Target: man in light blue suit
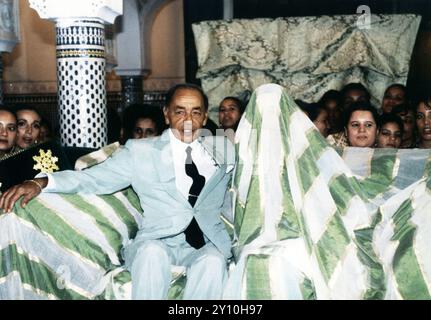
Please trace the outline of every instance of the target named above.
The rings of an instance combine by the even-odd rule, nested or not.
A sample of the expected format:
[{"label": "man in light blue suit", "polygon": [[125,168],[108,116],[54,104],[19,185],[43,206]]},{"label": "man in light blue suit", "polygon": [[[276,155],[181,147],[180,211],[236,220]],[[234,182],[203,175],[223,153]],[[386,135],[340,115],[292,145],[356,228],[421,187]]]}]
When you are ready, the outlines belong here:
[{"label": "man in light blue suit", "polygon": [[227,261],[231,256],[231,242],[220,215],[224,206],[224,201],[234,165],[235,157],[232,144],[223,136],[201,136],[201,129],[208,119],[208,100],[200,87],[188,84],[174,86],[167,94],[167,101],[164,110],[165,119],[170,128],[159,137],[140,140],[129,140],[125,148],[103,163],[83,171],[63,171],[36,178],[14,187],[5,192],[0,199],[0,207],[8,213],[19,198],[24,195],[22,206],[42,191],[48,192],[109,194],[131,185],[139,197],[144,213],[143,223],[136,237],[123,250],[126,266],[132,274],[132,299],[166,299],[171,280],[171,265],[178,265],[187,267],[187,282],[184,293],[184,299],[221,299],[227,272]]}]

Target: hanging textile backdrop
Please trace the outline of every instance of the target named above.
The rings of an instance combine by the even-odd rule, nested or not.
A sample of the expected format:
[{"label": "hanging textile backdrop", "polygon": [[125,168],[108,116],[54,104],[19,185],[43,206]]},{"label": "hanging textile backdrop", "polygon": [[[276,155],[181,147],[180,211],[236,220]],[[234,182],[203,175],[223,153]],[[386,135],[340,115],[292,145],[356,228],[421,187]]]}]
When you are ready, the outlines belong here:
[{"label": "hanging textile backdrop", "polygon": [[197,77],[201,79],[203,88],[210,98],[210,117],[218,123],[218,104],[226,95],[237,95],[247,89],[252,91],[260,85],[267,83],[276,83],[285,87],[293,98],[302,99],[308,102],[316,101],[329,89],[340,89],[349,82],[361,82],[370,90],[374,105],[379,106],[385,89],[390,83],[406,83],[409,70],[409,64],[421,18],[415,15],[372,15],[370,29],[358,29],[357,24],[358,16],[354,15],[344,16],[298,17],[287,18],[220,21],[205,21],[193,25],[199,67]]}]

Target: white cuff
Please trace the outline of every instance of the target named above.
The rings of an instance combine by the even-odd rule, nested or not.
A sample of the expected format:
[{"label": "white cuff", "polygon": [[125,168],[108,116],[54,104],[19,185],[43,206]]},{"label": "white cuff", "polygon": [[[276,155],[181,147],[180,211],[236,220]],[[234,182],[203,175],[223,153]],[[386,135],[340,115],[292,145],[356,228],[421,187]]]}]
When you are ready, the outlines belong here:
[{"label": "white cuff", "polygon": [[36,175],[35,178],[48,178],[48,182],[46,186],[42,189],[42,192],[49,192],[53,190],[55,190],[56,186],[55,181],[49,173],[40,173]]}]

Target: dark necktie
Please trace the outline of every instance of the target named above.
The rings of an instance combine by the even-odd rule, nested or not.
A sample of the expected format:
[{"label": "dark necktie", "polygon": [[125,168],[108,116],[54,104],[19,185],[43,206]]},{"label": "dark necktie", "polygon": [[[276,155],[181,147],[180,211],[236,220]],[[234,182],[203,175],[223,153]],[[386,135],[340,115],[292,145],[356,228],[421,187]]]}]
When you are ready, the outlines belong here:
[{"label": "dark necktie", "polygon": [[[194,207],[198,197],[205,184],[205,176],[200,175],[195,163],[193,161],[191,155],[192,148],[190,146],[186,148],[187,158],[186,156],[185,168],[186,174],[193,179],[193,182],[189,192],[188,200],[192,207]],[[205,241],[203,235],[203,233],[194,217],[191,222],[184,232],[185,233],[186,241],[194,248],[198,249],[205,245]]]}]

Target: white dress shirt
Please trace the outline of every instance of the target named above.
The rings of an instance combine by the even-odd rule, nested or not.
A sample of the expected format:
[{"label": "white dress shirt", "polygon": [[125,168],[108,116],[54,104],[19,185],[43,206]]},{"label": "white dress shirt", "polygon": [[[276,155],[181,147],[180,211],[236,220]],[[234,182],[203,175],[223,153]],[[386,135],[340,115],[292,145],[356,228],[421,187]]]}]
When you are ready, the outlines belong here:
[{"label": "white dress shirt", "polygon": [[186,148],[190,146],[192,148],[191,155],[193,161],[196,165],[200,175],[205,176],[205,183],[207,183],[216,170],[216,165],[213,159],[198,140],[198,138],[189,144],[183,142],[175,137],[171,130],[169,130],[169,134],[175,172],[176,186],[183,196],[188,199],[189,190],[193,182],[192,178],[187,175],[185,169],[185,163],[187,155]]}]

